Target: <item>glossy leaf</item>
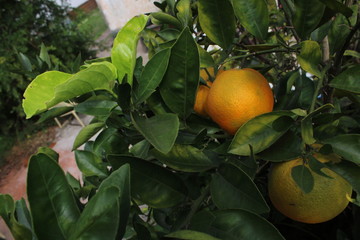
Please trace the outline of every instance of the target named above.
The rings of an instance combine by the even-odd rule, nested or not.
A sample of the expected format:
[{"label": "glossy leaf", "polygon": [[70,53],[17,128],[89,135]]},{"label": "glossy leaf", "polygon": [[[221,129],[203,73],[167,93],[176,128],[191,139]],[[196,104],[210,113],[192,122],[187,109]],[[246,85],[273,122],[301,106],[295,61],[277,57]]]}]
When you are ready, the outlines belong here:
[{"label": "glossy leaf", "polygon": [[213,175],[212,180],[210,186],[211,195],[214,202],[216,206],[220,209],[241,209],[248,210],[260,214],[264,213],[269,212],[269,208],[266,203],[260,192],[254,183],[248,175],[239,168],[232,164],[225,164],[220,166],[219,173]]},{"label": "glossy leaf", "polygon": [[72,150],[74,150],[76,149],[86,142],[104,127],[104,123],[102,122],[96,122],[98,123],[93,123],[86,126],[82,128],[76,137],[73,144]]},{"label": "glossy leaf", "polygon": [[211,212],[206,210],[198,213],[193,217],[190,225],[190,229],[206,233],[218,238],[227,240],[250,239],[259,239],[284,240],[284,239],[278,230],[268,221],[252,212],[240,209],[234,209],[232,210],[220,210]]},{"label": "glossy leaf", "polygon": [[294,0],[295,7],[295,11],[292,19],[295,29],[298,34],[302,39],[306,39],[310,34],[318,25],[321,20],[322,17],[325,9],[325,5],[319,1],[307,0]]},{"label": "glossy leaf", "polygon": [[167,235],[166,236],[166,237],[179,239],[188,240],[221,240],[218,238],[216,238],[212,236],[205,233],[200,232],[191,230],[182,230],[174,232],[173,232]]},{"label": "glossy leaf", "polygon": [[332,87],[350,92],[358,94],[360,94],[360,81],[358,81],[358,77],[360,74],[360,66],[358,65],[356,66],[348,69],[344,71],[337,76],[331,81],[329,85]]},{"label": "glossy leaf", "polygon": [[339,135],[329,139],[324,140],[323,142],[331,145],[334,152],[349,161],[353,162],[357,164],[360,164],[360,134],[342,134],[344,135]]},{"label": "glossy leaf", "polygon": [[154,55],[149,61],[146,65],[140,77],[139,83],[137,87],[135,88],[134,93],[134,104],[139,104],[146,100],[155,90],[158,86],[162,80],[168,66],[169,59],[170,55],[170,49],[169,48],[162,50]]},{"label": "glossy leaf", "polygon": [[35,231],[39,239],[68,239],[71,232],[71,228],[78,220],[80,213],[74,198],[71,188],[68,183],[64,173],[59,165],[51,158],[44,154],[40,153],[31,157],[28,168],[27,185],[27,194],[30,207]]},{"label": "glossy leaf", "polygon": [[189,29],[186,27],[181,34],[171,49],[171,54],[167,71],[161,84],[160,85],[160,93],[167,106],[175,113],[177,113],[180,117],[184,119],[189,116],[193,109],[199,78],[199,56],[196,43],[193,38]]},{"label": "glossy leaf", "polygon": [[198,6],[199,22],[202,29],[211,41],[225,49],[226,49],[232,44],[235,34],[235,17],[233,9],[229,1],[227,0],[198,0]]},{"label": "glossy leaf", "polygon": [[273,162],[280,162],[288,160],[294,159],[301,156],[302,152],[301,145],[301,140],[300,138],[296,136],[296,134],[291,131],[289,131],[286,133],[280,138],[270,147],[259,153],[258,156],[262,159]]},{"label": "glossy leaf", "polygon": [[192,20],[191,1],[192,0],[179,0],[176,5],[177,13],[177,17],[184,27],[190,25],[191,27]]},{"label": "glossy leaf", "polygon": [[205,171],[212,168],[218,165],[210,159],[203,151],[196,148],[190,145],[183,145],[175,144],[169,152],[165,154],[158,151],[152,151],[152,154],[160,161],[170,167],[176,170],[187,172],[200,172]]},{"label": "glossy leaf", "polygon": [[305,193],[309,193],[313,189],[314,183],[314,179],[311,172],[310,171],[305,165],[300,165],[293,167],[291,170],[291,175],[293,179],[300,189]]},{"label": "glossy leaf", "polygon": [[97,192],[89,201],[86,205],[80,217],[76,223],[73,227],[73,231],[68,239],[72,240],[105,239],[115,239],[117,232],[119,217],[119,202],[118,198],[120,189],[116,187],[109,187],[101,191]]},{"label": "glossy leaf", "polygon": [[75,153],[75,157],[76,163],[79,169],[85,177],[96,176],[100,178],[106,178],[108,175],[107,169],[103,162],[101,158],[93,153],[88,151],[76,150]]},{"label": "glossy leaf", "polygon": [[260,115],[250,120],[240,127],[233,139],[229,148],[228,152],[233,154],[249,156],[251,154],[250,150],[249,145],[251,145],[255,154],[260,152],[264,150],[270,146],[286,132],[290,128],[293,123],[292,117],[295,115],[289,111],[279,111],[277,112],[272,112]]},{"label": "glossy leaf", "polygon": [[37,123],[41,123],[47,120],[52,120],[56,117],[58,117],[63,114],[67,113],[73,110],[75,108],[70,106],[71,107],[56,107],[52,108],[45,112],[41,114],[39,120],[38,119]]},{"label": "glossy leaf", "polygon": [[119,155],[108,155],[108,159],[113,167],[116,169],[125,164],[130,164],[131,174],[131,189],[132,197],[154,208],[165,208],[174,206],[183,201],[187,193],[186,187],[180,178],[172,172],[160,166],[144,160],[134,157]]},{"label": "glossy leaf", "polygon": [[136,62],[136,57],[138,41],[140,36],[141,31],[143,30],[148,20],[148,16],[143,15],[139,15],[134,17],[129,21],[127,22],[125,26],[121,28],[114,40],[112,49],[111,50],[111,60],[117,70],[118,80],[121,81],[127,75],[127,81],[132,87],[134,69]]},{"label": "glossy leaf", "polygon": [[317,42],[308,40],[306,41],[301,42],[301,49],[300,53],[297,57],[297,59],[302,69],[318,77],[321,77],[321,73],[318,68],[318,66],[322,60],[322,53],[320,47],[320,46]]},{"label": "glossy leaf", "polygon": [[113,187],[118,188],[119,192],[118,198],[119,206],[119,225],[116,239],[121,239],[125,233],[128,218],[130,211],[130,201],[131,203],[130,194],[130,166],[126,164],[112,172],[111,175],[104,180],[99,187],[98,192],[106,191],[108,188]]},{"label": "glossy leaf", "polygon": [[24,95],[23,106],[27,119],[54,106],[59,103],[92,91],[99,90],[107,90],[111,92],[116,76],[116,68],[109,62],[92,63],[89,67],[73,75],[56,71],[51,71],[38,75],[29,85],[25,91]]},{"label": "glossy leaf", "polygon": [[135,127],[145,138],[148,142],[154,146],[155,148],[161,152],[166,153],[170,151],[174,144],[178,133],[179,125],[179,119],[175,114],[167,113],[165,114],[156,115],[150,118],[143,118],[136,115],[132,115],[132,119]]},{"label": "glossy leaf", "polygon": [[101,154],[114,154],[127,153],[128,151],[129,145],[128,141],[124,137],[116,128],[106,128],[98,135],[94,142],[93,148],[93,152],[99,155],[100,156],[104,156]]},{"label": "glossy leaf", "polygon": [[117,103],[115,101],[105,100],[90,100],[88,101],[82,102],[75,106],[74,110],[77,112],[88,115],[96,116],[109,115],[112,109],[116,107]]},{"label": "glossy leaf", "polygon": [[347,161],[342,161],[339,163],[333,164],[329,163],[325,163],[327,167],[341,176],[351,184],[353,188],[357,193],[358,194],[360,194],[360,166],[351,162]]},{"label": "glossy leaf", "polygon": [[269,18],[269,14],[266,1],[262,0],[254,0],[250,1],[246,0],[230,0],[233,6],[234,11],[236,16],[239,20],[241,25],[243,25],[247,31],[248,31],[256,37],[262,39],[266,39],[268,35]]},{"label": "glossy leaf", "polygon": [[145,159],[147,158],[150,147],[150,143],[146,140],[145,139],[141,141],[132,146],[129,151],[131,153],[136,157],[140,158]]}]

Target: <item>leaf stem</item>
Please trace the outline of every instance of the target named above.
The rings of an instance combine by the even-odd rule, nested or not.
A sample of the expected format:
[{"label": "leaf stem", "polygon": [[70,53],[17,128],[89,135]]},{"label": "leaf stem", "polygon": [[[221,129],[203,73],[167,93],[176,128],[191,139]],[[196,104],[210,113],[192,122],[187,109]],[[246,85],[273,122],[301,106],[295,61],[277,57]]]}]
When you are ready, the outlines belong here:
[{"label": "leaf stem", "polygon": [[187,227],[191,219],[196,212],[199,208],[201,204],[208,194],[209,192],[209,185],[207,185],[203,190],[199,198],[196,199],[192,205],[190,211],[184,220],[179,226],[178,229],[183,229],[181,228]]}]

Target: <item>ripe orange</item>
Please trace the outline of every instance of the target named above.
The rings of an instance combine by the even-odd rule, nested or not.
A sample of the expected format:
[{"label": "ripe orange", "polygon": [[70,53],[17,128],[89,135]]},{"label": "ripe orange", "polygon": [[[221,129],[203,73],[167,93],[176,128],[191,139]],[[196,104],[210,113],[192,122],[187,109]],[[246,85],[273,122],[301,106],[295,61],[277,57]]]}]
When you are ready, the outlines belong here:
[{"label": "ripe orange", "polygon": [[233,69],[224,71],[218,74],[209,92],[206,103],[206,107],[205,109],[209,116],[223,129],[232,135],[235,134],[239,127],[249,120],[258,115],[272,111],[274,102],[273,94],[269,84],[262,74],[255,70],[247,68],[243,69]]},{"label": "ripe orange", "polygon": [[206,100],[210,89],[209,86],[201,85],[200,85],[198,89],[194,106],[194,111],[200,115],[206,117],[209,115],[206,113],[205,106]]},{"label": "ripe orange", "polygon": [[[352,191],[351,185],[339,175],[327,168],[323,168],[322,171],[332,178],[328,178],[320,175],[309,169],[314,179],[314,186],[311,192],[305,193],[300,189],[291,176],[291,171],[293,167],[303,164],[303,158],[298,158],[293,160],[285,162],[273,164],[270,171],[268,184],[269,196],[271,201],[276,209],[277,209],[286,216],[297,221],[307,223],[319,223],[327,221],[335,217],[345,209],[349,202]],[[313,156],[321,162],[335,162],[340,160],[335,154],[323,155],[316,152]],[[306,168],[309,165],[305,164]]]}]

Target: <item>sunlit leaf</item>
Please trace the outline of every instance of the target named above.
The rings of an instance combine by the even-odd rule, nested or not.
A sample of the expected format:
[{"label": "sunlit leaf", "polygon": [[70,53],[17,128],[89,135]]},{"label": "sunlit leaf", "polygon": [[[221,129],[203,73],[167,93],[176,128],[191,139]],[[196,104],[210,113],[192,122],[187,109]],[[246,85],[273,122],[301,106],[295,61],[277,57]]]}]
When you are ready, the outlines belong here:
[{"label": "sunlit leaf", "polygon": [[88,125],[81,129],[77,136],[76,137],[73,144],[72,150],[74,150],[76,149],[86,142],[104,127],[104,123],[102,122],[96,122],[98,123],[93,123]]}]

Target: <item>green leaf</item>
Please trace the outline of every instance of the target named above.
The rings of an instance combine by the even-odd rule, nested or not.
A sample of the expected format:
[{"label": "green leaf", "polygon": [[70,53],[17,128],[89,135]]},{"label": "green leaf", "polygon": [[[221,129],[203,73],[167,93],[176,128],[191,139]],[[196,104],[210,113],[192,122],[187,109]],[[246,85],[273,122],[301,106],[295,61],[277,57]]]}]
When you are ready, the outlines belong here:
[{"label": "green leaf", "polygon": [[219,169],[219,173],[212,175],[212,180],[210,186],[211,195],[214,202],[216,206],[220,209],[242,209],[251,211],[255,213],[260,214],[269,212],[269,208],[260,192],[254,183],[248,175],[239,168],[232,164],[222,164]]},{"label": "green leaf", "polygon": [[165,235],[166,237],[179,239],[188,240],[221,240],[218,238],[216,238],[212,236],[205,233],[200,232],[191,230],[178,230],[180,231],[173,232],[169,234]]},{"label": "green leaf", "polygon": [[28,57],[24,54],[20,52],[18,54],[18,58],[21,64],[25,71],[32,72],[32,65]]},{"label": "green leaf", "polygon": [[99,156],[96,155],[92,152],[80,150],[76,150],[75,153],[75,159],[78,167],[82,173],[85,177],[96,176],[100,178],[106,178],[108,175],[107,169],[102,160]]},{"label": "green leaf", "polygon": [[127,81],[132,87],[134,69],[136,64],[136,60],[137,46],[141,31],[143,30],[148,20],[148,16],[142,15],[133,17],[130,21],[129,20],[126,24],[118,33],[114,40],[113,45],[111,52],[111,61],[116,66],[118,79],[120,82],[127,74]]},{"label": "green leaf", "polygon": [[59,155],[56,151],[51,148],[47,147],[39,147],[36,154],[42,153],[46,155],[52,159],[53,160],[57,162],[58,162]]},{"label": "green leaf", "polygon": [[232,210],[220,210],[211,212],[207,210],[198,213],[193,217],[190,225],[190,229],[210,234],[211,235],[220,239],[232,240],[247,239],[258,239],[285,240],[277,229],[268,221],[252,212],[240,209],[234,209]]},{"label": "green leaf", "polygon": [[210,40],[225,49],[226,49],[232,44],[235,34],[235,17],[233,9],[229,1],[225,0],[198,0],[198,6],[199,22],[202,29]]},{"label": "green leaf", "polygon": [[293,113],[289,111],[279,111],[275,112],[272,112],[260,115],[250,120],[240,127],[233,139],[229,148],[228,152],[234,154],[241,155],[250,156],[251,152],[249,146],[250,144],[253,148],[254,154],[258,153],[264,150],[270,146],[286,132],[290,128],[293,123],[292,117],[295,117]]},{"label": "green leaf", "polygon": [[329,144],[331,145],[334,152],[347,160],[355,163],[356,164],[360,164],[360,134],[342,134],[344,135],[339,135],[329,139],[324,140],[323,143]]},{"label": "green leaf", "polygon": [[335,107],[331,104],[325,104],[318,108],[301,120],[301,134],[303,139],[306,144],[312,144],[316,142],[316,139],[314,139],[313,134],[313,127],[312,118],[322,112],[331,108],[333,108]]},{"label": "green leaf", "polygon": [[320,45],[315,41],[308,40],[301,42],[301,49],[300,53],[297,57],[297,59],[302,69],[318,77],[321,77],[321,73],[318,68],[318,65],[321,63],[322,59],[322,53],[320,47]]},{"label": "green leaf", "polygon": [[75,108],[71,106],[69,107],[55,107],[41,114],[41,115],[37,123],[41,123],[47,120],[52,119],[61,115],[69,112],[73,110]]},{"label": "green leaf", "polygon": [[85,143],[98,132],[103,128],[105,124],[102,122],[96,122],[98,123],[93,123],[86,126],[82,128],[76,137],[73,144],[72,150],[74,150],[81,146],[81,145]]},{"label": "green leaf", "polygon": [[292,178],[293,178],[295,182],[304,193],[309,193],[313,189],[314,183],[314,179],[311,172],[310,171],[306,166],[302,165],[299,165],[292,168],[291,171]]},{"label": "green leaf", "polygon": [[357,58],[360,58],[360,53],[356,51],[352,50],[347,50],[344,52],[344,56],[349,56]]},{"label": "green leaf", "polygon": [[161,12],[153,12],[155,13],[151,13],[151,17],[161,22],[162,23],[169,24],[182,31],[183,27],[181,23],[178,19],[174,17],[169,14]]},{"label": "green leaf", "polygon": [[47,47],[42,42],[41,47],[39,57],[42,61],[47,63],[49,69],[51,69],[52,68],[51,63],[50,57],[48,53]]},{"label": "green leaf", "polygon": [[200,172],[208,170],[218,165],[210,159],[203,151],[196,148],[190,145],[183,145],[175,144],[169,152],[165,154],[155,150],[151,152],[158,160],[170,167],[174,169],[179,171],[190,172]]},{"label": "green leaf", "polygon": [[146,140],[145,139],[135,144],[130,148],[129,152],[133,154],[134,156],[140,158],[145,159],[147,158],[150,147],[150,143]]},{"label": "green leaf", "polygon": [[338,12],[342,14],[346,17],[351,17],[354,11],[345,5],[341,3],[336,0],[318,0],[323,3],[334,12]]},{"label": "green leaf", "polygon": [[174,206],[182,202],[187,194],[187,190],[182,180],[174,173],[160,166],[144,160],[134,157],[119,155],[108,155],[108,159],[113,167],[115,169],[125,164],[130,164],[131,174],[131,191],[133,198],[134,198],[154,208],[165,208]]},{"label": "green leaf", "polygon": [[360,166],[354,163],[347,161],[342,161],[339,163],[334,164],[330,163],[326,163],[326,167],[327,167],[341,176],[350,183],[353,188],[357,193],[359,196],[360,192]]},{"label": "green leaf", "polygon": [[77,112],[82,113],[87,115],[98,116],[102,116],[109,115],[112,109],[116,107],[117,103],[113,101],[107,100],[87,100],[89,101],[82,102],[75,106],[74,110]]},{"label": "green leaf", "polygon": [[111,93],[116,75],[116,69],[110,62],[103,62],[99,63],[93,63],[88,68],[73,75],[56,71],[51,71],[38,75],[29,85],[25,91],[22,105],[26,114],[26,117],[29,118],[54,106],[59,103],[92,91],[99,90],[107,90]]},{"label": "green leaf", "polygon": [[241,25],[243,25],[247,31],[248,31],[256,37],[264,40],[267,38],[268,34],[269,18],[269,14],[266,1],[262,0],[254,0],[250,1],[246,0],[230,0],[233,6],[234,11],[236,16],[239,20]]},{"label": "green leaf", "polygon": [[48,156],[42,153],[40,153],[31,157],[28,168],[27,185],[27,194],[32,216],[35,231],[39,239],[68,239],[71,232],[71,228],[78,220],[80,213],[73,195],[71,188],[68,183],[64,173],[60,166],[52,159]]},{"label": "green leaf", "polygon": [[191,1],[192,0],[180,0],[179,2],[178,0],[176,7],[177,11],[177,15],[176,13],[178,19],[182,24],[184,27],[189,26],[191,26],[192,20]]},{"label": "green leaf", "polygon": [[101,191],[97,192],[89,201],[86,205],[80,217],[76,223],[73,227],[73,231],[69,238],[71,240],[106,239],[115,239],[117,232],[119,217],[119,202],[118,198],[120,189],[116,187],[109,187]]},{"label": "green leaf", "polygon": [[119,189],[118,201],[119,203],[119,225],[116,239],[121,239],[125,233],[128,218],[130,211],[130,201],[131,203],[130,194],[130,165],[126,164],[111,173],[111,175],[104,180],[99,187],[98,192],[106,191],[109,187],[115,187]]},{"label": "green leaf", "polygon": [[292,20],[296,31],[301,39],[306,39],[310,34],[316,28],[320,22],[323,15],[325,9],[325,5],[319,1],[307,0],[294,0],[295,7],[295,11]]},{"label": "green leaf", "polygon": [[360,74],[360,65],[357,65],[344,71],[337,76],[331,81],[329,85],[332,87],[350,92],[357,94],[360,94],[360,80],[359,82],[358,77]]},{"label": "green leaf", "polygon": [[193,110],[194,103],[199,80],[199,56],[196,44],[188,27],[186,27],[181,34],[171,49],[171,54],[167,71],[161,84],[160,85],[160,93],[167,106],[174,112],[178,114],[182,119],[188,117]]},{"label": "green leaf", "polygon": [[132,119],[135,127],[145,138],[148,142],[161,152],[166,153],[170,151],[174,144],[178,134],[179,126],[179,120],[177,115],[169,113],[164,114],[156,115],[150,118],[143,118],[137,115],[132,115]]},{"label": "green leaf", "polygon": [[15,204],[13,199],[10,195],[6,194],[0,194],[0,215],[4,221],[6,223],[14,238],[15,239],[32,240],[34,236],[33,235],[30,229],[27,225],[24,225],[20,219],[16,216],[15,215]]},{"label": "green leaf", "polygon": [[103,156],[103,154],[115,154],[126,153],[128,152],[129,144],[128,140],[115,128],[106,128],[100,133],[94,142],[93,147],[93,151],[100,156]]},{"label": "green leaf", "polygon": [[212,57],[209,52],[208,52],[198,44],[197,44],[200,60],[200,67],[203,68],[211,67],[215,65],[214,59]]},{"label": "green leaf", "polygon": [[287,132],[272,145],[272,146],[257,154],[260,158],[268,161],[275,162],[280,162],[293,159],[300,157],[302,153],[301,144],[301,140],[294,132],[290,131]]},{"label": "green leaf", "polygon": [[139,104],[146,100],[155,90],[158,86],[162,80],[167,69],[170,55],[170,48],[165,48],[167,49],[162,50],[154,55],[149,61],[146,65],[140,77],[139,83],[137,87],[135,88],[133,96],[135,100],[134,99],[134,104]]}]

